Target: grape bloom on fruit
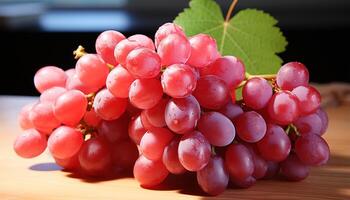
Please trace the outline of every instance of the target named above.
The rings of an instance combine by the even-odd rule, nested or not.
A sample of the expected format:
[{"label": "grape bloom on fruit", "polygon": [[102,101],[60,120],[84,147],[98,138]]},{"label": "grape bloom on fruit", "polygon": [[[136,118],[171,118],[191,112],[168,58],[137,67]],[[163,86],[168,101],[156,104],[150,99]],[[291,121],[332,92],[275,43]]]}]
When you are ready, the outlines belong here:
[{"label": "grape bloom on fruit", "polygon": [[[153,41],[150,37],[140,34],[126,36],[115,30],[104,31],[97,37],[95,45],[96,53],[85,53],[81,47],[74,53],[78,59],[74,68],[64,71],[58,67],[48,66],[39,69],[34,78],[34,86],[41,94],[39,100],[23,107],[18,116],[19,125],[23,130],[14,143],[13,147],[18,156],[25,158],[33,158],[43,153],[47,148],[57,164],[72,173],[80,173],[92,177],[115,177],[121,173],[131,172],[142,187],[153,188],[158,186],[171,174],[177,175],[195,172],[195,178],[200,188],[209,195],[218,195],[225,191],[230,183],[239,188],[251,187],[260,179],[268,179],[280,174],[288,181],[301,181],[310,174],[310,167],[325,165],[329,159],[330,148],[323,136],[326,132],[328,125],[328,115],[321,107],[321,96],[317,89],[309,85],[309,72],[304,64],[297,62],[290,62],[282,66],[276,75],[251,75],[247,72],[243,61],[235,55],[221,55],[216,41],[212,36],[202,33],[188,37],[180,26],[173,23],[166,23],[157,29]],[[242,99],[236,100],[236,89],[242,89],[241,93]]]}]

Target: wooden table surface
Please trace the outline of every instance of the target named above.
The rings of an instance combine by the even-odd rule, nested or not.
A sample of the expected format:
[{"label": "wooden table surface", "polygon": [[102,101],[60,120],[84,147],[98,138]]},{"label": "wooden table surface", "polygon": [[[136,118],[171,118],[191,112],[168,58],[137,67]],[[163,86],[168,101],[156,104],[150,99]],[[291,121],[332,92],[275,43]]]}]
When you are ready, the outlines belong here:
[{"label": "wooden table surface", "polygon": [[[29,97],[0,96],[0,199],[3,200],[38,200],[43,199],[47,200],[54,199],[90,199],[94,200],[107,199],[159,199],[163,200],[172,199],[210,199],[214,197],[202,196],[194,182],[180,179],[174,185],[174,177],[170,178],[165,185],[157,190],[142,189],[136,181],[131,178],[121,178],[112,180],[98,181],[85,180],[75,176],[67,172],[60,171],[60,168],[54,164],[52,159],[47,152],[37,158],[28,160],[20,158],[15,154],[12,148],[14,139],[21,131],[17,124],[16,117],[21,107],[28,102],[35,100],[35,98]],[[342,106],[344,107],[331,108],[327,109],[330,119],[330,123],[328,131],[325,137],[329,144],[331,149],[331,157],[328,165],[318,168],[313,168],[309,177],[305,180],[301,182],[287,182],[280,179],[272,180],[263,180],[259,181],[252,187],[248,189],[227,189],[224,193],[219,196],[213,198],[222,199],[313,199],[317,200],[322,199],[350,199],[350,106]]]}]

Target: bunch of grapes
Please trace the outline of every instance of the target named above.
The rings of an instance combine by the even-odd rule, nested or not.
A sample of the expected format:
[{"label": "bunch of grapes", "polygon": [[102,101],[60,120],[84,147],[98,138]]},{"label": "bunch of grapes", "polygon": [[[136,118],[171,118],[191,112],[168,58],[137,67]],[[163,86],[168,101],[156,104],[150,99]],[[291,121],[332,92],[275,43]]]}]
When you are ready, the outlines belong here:
[{"label": "bunch of grapes", "polygon": [[[171,23],[166,23],[157,30],[154,43],[149,37],[138,34],[127,38],[119,32],[110,30],[101,33],[96,41],[96,54],[86,53],[79,48],[75,55],[79,58],[74,69],[65,71],[53,66],[42,67],[35,75],[34,83],[37,90],[41,93],[40,100],[24,107],[19,116],[19,122],[24,131],[15,141],[14,148],[18,155],[25,158],[30,158],[40,155],[47,147],[57,164],[68,170],[86,174],[92,176],[106,176],[126,170],[133,170],[134,177],[143,187],[153,187],[163,182],[169,174],[196,173],[198,185],[209,195],[218,195],[228,187],[229,181],[234,185],[244,188],[253,185],[257,179],[271,178],[280,173],[289,180],[296,181],[304,179],[308,176],[310,166],[319,166],[328,162],[330,151],[328,145],[322,137],[328,126],[327,114],[320,108],[321,97],[316,89],[308,85],[310,75],[303,63],[291,62],[282,66],[277,75],[265,75],[253,76],[246,73],[243,62],[234,56],[223,56],[219,53],[215,39],[205,34],[200,34],[187,38],[181,27]],[[242,100],[236,101],[235,90],[242,87]]]}]

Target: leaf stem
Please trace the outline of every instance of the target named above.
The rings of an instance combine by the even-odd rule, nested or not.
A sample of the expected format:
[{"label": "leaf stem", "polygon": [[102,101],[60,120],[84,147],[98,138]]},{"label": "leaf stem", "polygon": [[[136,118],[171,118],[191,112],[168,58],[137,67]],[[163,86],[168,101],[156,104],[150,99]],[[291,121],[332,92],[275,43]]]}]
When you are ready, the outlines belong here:
[{"label": "leaf stem", "polygon": [[229,22],[230,18],[235,7],[238,2],[238,0],[233,0],[233,1],[230,6],[225,19],[225,22]]}]

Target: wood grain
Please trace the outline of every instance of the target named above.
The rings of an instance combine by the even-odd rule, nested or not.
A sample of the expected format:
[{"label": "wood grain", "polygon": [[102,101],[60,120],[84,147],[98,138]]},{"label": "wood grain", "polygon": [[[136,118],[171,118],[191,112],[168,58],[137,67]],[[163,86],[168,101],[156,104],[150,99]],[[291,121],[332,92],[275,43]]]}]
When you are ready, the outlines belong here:
[{"label": "wood grain", "polygon": [[[125,177],[116,179],[100,181],[96,180],[88,180],[77,177],[67,172],[63,172],[55,165],[47,152],[37,158],[28,160],[17,157],[12,149],[13,141],[16,135],[20,134],[21,130],[17,127],[16,117],[22,105],[31,101],[36,100],[36,98],[15,97],[0,96],[0,200],[36,200],[41,199],[50,200],[73,199],[71,200],[84,199],[98,200],[103,199],[159,199],[163,200],[172,199],[210,199],[214,197],[205,196],[200,191],[194,180],[190,177],[171,177],[161,186],[156,190],[145,189],[140,187],[134,179]],[[320,168],[314,168],[308,178],[301,182],[287,182],[281,179],[258,181],[256,185],[248,189],[227,189],[225,193],[215,198],[218,199],[312,199],[316,200],[323,199],[350,199],[350,106],[344,106],[340,107],[327,109],[330,117],[330,123],[328,131],[325,137],[330,145],[332,154],[329,164]]]}]

